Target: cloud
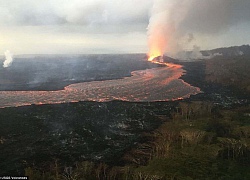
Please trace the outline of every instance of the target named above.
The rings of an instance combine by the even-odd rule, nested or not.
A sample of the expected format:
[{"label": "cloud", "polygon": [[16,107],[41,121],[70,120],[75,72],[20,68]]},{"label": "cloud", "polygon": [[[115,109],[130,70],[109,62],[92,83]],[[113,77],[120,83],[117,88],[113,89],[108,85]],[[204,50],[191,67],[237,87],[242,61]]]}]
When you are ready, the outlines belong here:
[{"label": "cloud", "polygon": [[107,1],[99,0],[50,0],[39,1],[25,0],[10,0],[6,1],[0,1],[0,23],[7,25],[44,25],[67,24],[88,25],[101,24],[140,23],[146,23],[148,20],[148,13],[152,3],[152,0],[147,1],[141,0],[111,0]]},{"label": "cloud", "polygon": [[249,23],[250,15],[250,0],[236,0],[238,1],[230,0],[191,0],[189,8],[187,13],[180,25],[180,29],[187,30],[193,32],[208,34],[215,34],[222,33],[226,30],[232,26],[248,21]]},{"label": "cloud", "polygon": [[[224,45],[232,45],[246,43],[250,41],[250,36],[247,30],[250,26],[250,0],[125,0],[53,0],[2,0],[0,3],[0,32],[2,52],[6,49],[13,49],[15,54],[35,48],[41,49],[43,53],[55,48],[55,53],[60,52],[59,47],[69,49],[62,45],[70,45],[78,50],[73,51],[80,52],[86,41],[85,38],[91,36],[92,39],[87,41],[95,42],[95,35],[102,35],[103,39],[111,42],[121,36],[125,37],[126,34],[139,32],[141,36],[134,37],[132,45],[142,38],[143,33],[146,41],[146,28],[149,21],[148,32],[149,41],[153,41],[154,38],[161,40],[157,46],[162,46],[162,52],[166,51],[169,54],[175,54],[182,50],[188,50],[193,49],[194,45],[203,48],[212,48]],[[69,37],[82,40],[83,44],[74,41]],[[141,45],[140,49],[147,49],[147,43]],[[118,42],[122,45],[125,38]],[[61,45],[61,41],[68,41]],[[102,48],[106,49],[106,43]],[[130,47],[129,49],[138,48],[136,47]],[[118,43],[112,46],[117,47]],[[156,36],[152,36],[154,31]]]},{"label": "cloud", "polygon": [[55,7],[51,4],[50,0],[39,1],[25,0],[21,1],[15,0],[11,0],[7,1],[1,1],[0,4],[0,24],[3,25],[32,25],[30,26],[37,25],[44,25],[62,23],[64,20],[57,16],[55,11]]}]

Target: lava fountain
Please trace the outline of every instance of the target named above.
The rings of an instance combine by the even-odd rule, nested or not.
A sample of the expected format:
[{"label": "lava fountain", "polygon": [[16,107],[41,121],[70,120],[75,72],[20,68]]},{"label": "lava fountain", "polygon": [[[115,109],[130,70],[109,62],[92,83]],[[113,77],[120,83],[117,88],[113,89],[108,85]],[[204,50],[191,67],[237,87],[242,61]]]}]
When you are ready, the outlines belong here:
[{"label": "lava fountain", "polygon": [[161,17],[165,17],[165,12],[163,11],[157,12],[158,8],[154,6],[152,10],[152,15],[149,21],[149,24],[147,28],[148,44],[149,51],[148,52],[148,60],[151,61],[155,58],[163,55],[167,47],[168,38],[170,38],[166,35],[171,33],[168,33],[169,29],[165,24],[165,19]]},{"label": "lava fountain", "polygon": [[[150,35],[148,41],[149,46],[148,59],[149,61],[153,61],[156,57],[160,57],[163,56],[166,45],[165,40],[161,40],[161,38],[164,39],[164,37],[160,37],[160,35]],[[156,36],[158,37],[155,37]]]}]

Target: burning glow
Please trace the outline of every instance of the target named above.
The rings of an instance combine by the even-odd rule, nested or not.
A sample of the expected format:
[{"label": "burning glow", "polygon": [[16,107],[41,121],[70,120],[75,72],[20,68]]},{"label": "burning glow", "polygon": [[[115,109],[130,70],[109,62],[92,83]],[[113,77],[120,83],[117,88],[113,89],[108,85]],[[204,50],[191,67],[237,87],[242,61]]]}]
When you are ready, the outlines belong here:
[{"label": "burning glow", "polygon": [[160,33],[154,32],[154,34],[151,34],[148,38],[148,43],[149,47],[148,58],[149,56],[148,60],[151,61],[155,58],[161,56],[163,56],[164,52],[166,48],[166,42],[167,42],[166,38],[161,35]]},{"label": "burning glow", "polygon": [[161,56],[163,56],[158,52],[152,52],[154,53],[149,53],[148,57],[148,61],[153,61],[156,57]]},{"label": "burning glow", "polygon": [[149,49],[148,56],[149,56],[148,60],[151,61],[156,57],[160,56],[164,56],[163,55],[167,49],[171,39],[171,35],[174,29],[174,24],[170,23],[173,21],[168,17],[172,17],[169,11],[166,11],[166,8],[172,4],[168,1],[164,0],[156,1],[155,1],[151,11],[151,15],[147,29],[148,29],[147,33],[148,37],[148,45]]},{"label": "burning glow", "polygon": [[149,39],[149,47],[148,60],[151,61],[155,58],[163,55],[164,50],[166,45],[162,42],[163,41],[158,39],[160,38],[154,38],[152,35]]}]

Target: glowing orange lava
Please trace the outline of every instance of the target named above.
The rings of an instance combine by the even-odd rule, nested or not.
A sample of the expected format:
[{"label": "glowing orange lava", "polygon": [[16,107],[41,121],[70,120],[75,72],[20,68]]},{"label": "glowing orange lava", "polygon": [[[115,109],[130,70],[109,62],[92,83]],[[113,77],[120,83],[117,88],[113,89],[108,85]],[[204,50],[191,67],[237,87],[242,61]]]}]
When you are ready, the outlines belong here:
[{"label": "glowing orange lava", "polygon": [[194,87],[180,79],[179,79],[185,72],[181,65],[155,61],[154,59],[153,63],[162,64],[167,65],[165,66],[143,70],[133,71],[131,77],[126,77],[122,79],[101,81],[84,82],[82,83],[72,84],[64,88],[64,90],[54,91],[0,91],[0,108],[29,105],[34,104],[38,105],[47,104],[54,104],[70,102],[89,101],[104,102],[116,100],[135,102],[145,102],[166,101],[177,100],[181,98],[187,98],[191,95],[194,95],[201,92],[199,88]]},{"label": "glowing orange lava", "polygon": [[148,60],[151,61],[155,58],[161,56],[163,56],[164,52],[166,48],[166,44],[167,40],[163,35],[162,37],[162,33],[158,32],[159,29],[158,29],[156,30],[155,30],[153,34],[152,33],[150,37],[149,35],[148,44],[149,49],[148,56]]},{"label": "glowing orange lava", "polygon": [[152,61],[157,57],[162,56],[162,53],[160,51],[154,50],[155,51],[150,51],[148,54],[148,61]]}]

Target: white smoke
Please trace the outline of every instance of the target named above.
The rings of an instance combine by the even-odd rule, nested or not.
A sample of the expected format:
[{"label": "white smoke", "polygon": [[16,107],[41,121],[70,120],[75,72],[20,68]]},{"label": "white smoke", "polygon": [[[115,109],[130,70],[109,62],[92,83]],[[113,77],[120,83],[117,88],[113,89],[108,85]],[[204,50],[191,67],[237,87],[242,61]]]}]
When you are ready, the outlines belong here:
[{"label": "white smoke", "polygon": [[3,67],[6,68],[10,66],[11,66],[11,65],[13,61],[13,56],[8,49],[4,54],[5,54],[5,61],[3,63]]},{"label": "white smoke", "polygon": [[155,0],[154,2],[148,27],[148,38],[149,50],[149,54],[154,54],[155,51],[158,51],[158,55],[163,55],[164,51],[171,52],[176,52],[177,49],[179,49],[178,41],[175,41],[177,40],[179,35],[177,30],[184,17],[186,16],[190,0],[178,0],[174,1],[168,0]]},{"label": "white smoke", "polygon": [[239,51],[238,54],[238,56],[241,56],[245,54],[241,51]]},{"label": "white smoke", "polygon": [[201,44],[197,42],[195,37],[207,37],[222,34],[229,30],[232,26],[249,21],[250,13],[246,7],[250,7],[250,0],[239,0],[235,1],[227,0],[161,0],[155,0],[152,8],[151,15],[148,27],[148,32],[149,54],[156,49],[160,49],[161,54],[166,53],[171,56],[176,57],[181,51],[193,48],[193,53],[189,53],[187,59],[194,58],[198,59],[203,58],[202,54],[198,51]]},{"label": "white smoke", "polygon": [[202,55],[201,50],[199,46],[194,45],[192,50],[190,51],[181,51],[176,54],[175,57],[181,60],[194,60],[209,59],[215,56],[211,55],[207,56],[204,56]]},{"label": "white smoke", "polygon": [[215,53],[211,56],[215,57],[218,56],[223,56],[223,54],[221,53]]}]

